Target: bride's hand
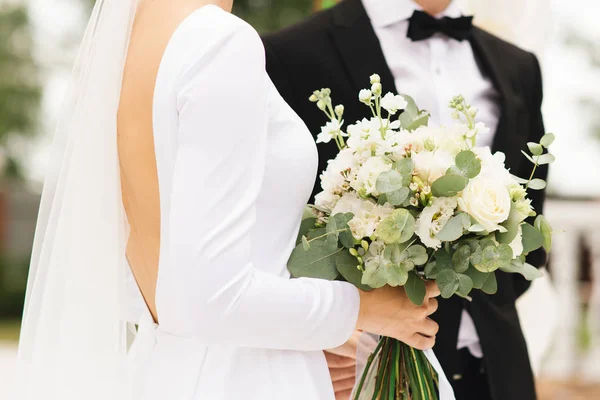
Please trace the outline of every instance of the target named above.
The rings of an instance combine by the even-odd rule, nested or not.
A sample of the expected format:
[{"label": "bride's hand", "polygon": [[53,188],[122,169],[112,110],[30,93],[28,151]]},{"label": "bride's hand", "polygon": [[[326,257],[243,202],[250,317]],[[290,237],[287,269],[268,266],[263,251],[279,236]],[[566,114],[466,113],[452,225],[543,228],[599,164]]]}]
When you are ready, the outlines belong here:
[{"label": "bride's hand", "polygon": [[410,346],[420,350],[431,349],[435,343],[435,337],[439,328],[438,324],[428,317],[437,310],[438,303],[435,298],[441,293],[435,282],[431,281],[426,283],[427,292],[422,306],[413,305],[402,287],[395,288],[387,286],[368,292],[360,291],[360,312],[356,328],[373,333],[394,338],[405,343]]},{"label": "bride's hand", "polygon": [[356,353],[359,340],[362,332],[356,330],[348,341],[342,345],[333,349],[329,349],[325,351],[325,355],[327,362],[336,398],[336,400],[345,400],[349,399],[353,387],[355,383],[356,373]]}]

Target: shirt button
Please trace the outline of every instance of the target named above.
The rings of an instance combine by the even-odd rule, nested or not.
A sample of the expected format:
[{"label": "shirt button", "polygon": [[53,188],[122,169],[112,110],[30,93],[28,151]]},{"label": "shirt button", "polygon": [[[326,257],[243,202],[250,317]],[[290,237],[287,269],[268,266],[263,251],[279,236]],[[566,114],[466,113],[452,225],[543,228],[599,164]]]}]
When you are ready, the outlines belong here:
[{"label": "shirt button", "polygon": [[454,381],[457,381],[462,379],[462,375],[458,374],[454,374],[456,375],[452,375],[454,376],[452,377]]}]

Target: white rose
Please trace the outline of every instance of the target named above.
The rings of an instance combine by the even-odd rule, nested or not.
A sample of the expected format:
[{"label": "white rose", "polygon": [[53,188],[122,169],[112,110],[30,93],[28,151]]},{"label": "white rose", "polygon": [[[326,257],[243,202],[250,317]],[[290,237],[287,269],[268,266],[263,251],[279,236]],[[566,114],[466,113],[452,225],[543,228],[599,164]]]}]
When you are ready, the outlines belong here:
[{"label": "white rose", "polygon": [[460,210],[466,212],[474,218],[484,227],[486,231],[492,232],[500,229],[500,224],[506,221],[509,215],[511,206],[511,200],[509,192],[502,183],[494,180],[484,179],[479,177],[471,180],[458,199],[458,202]]},{"label": "white rose", "polygon": [[448,169],[454,164],[454,156],[446,151],[440,150],[434,152],[430,151],[422,151],[418,153],[412,154],[411,158],[413,159],[415,165],[415,169],[419,177],[430,184],[445,174]]},{"label": "white rose", "polygon": [[381,99],[381,107],[393,115],[398,111],[404,109],[407,105],[407,103],[403,96],[399,95],[395,95],[389,92]]},{"label": "white rose", "polygon": [[326,210],[330,212],[335,206],[337,202],[340,198],[340,196],[327,191],[322,191],[315,196],[315,205],[320,208]]},{"label": "white rose", "polygon": [[454,212],[457,206],[457,202],[456,198],[444,197],[435,198],[432,205],[424,208],[416,221],[415,232],[425,246],[434,249],[439,249],[442,244],[441,240],[437,239],[436,236],[446,224],[454,214]]},{"label": "white rose", "polygon": [[379,193],[376,189],[376,183],[378,178],[381,173],[390,171],[392,168],[392,164],[381,157],[369,157],[366,161],[360,168],[358,171],[355,181],[351,184],[354,189],[358,191],[364,190],[365,194],[371,194],[375,196],[379,195]]},{"label": "white rose", "polygon": [[522,253],[523,252],[522,233],[522,228],[523,227],[519,226],[517,235],[509,245],[511,248],[513,252],[513,258],[519,257]]}]

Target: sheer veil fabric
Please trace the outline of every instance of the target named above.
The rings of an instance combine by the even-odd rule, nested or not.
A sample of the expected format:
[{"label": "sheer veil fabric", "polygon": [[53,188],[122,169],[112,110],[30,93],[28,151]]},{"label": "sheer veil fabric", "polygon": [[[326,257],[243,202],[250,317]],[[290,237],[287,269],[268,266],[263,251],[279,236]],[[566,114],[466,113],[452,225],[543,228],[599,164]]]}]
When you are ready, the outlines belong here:
[{"label": "sheer veil fabric", "polygon": [[125,293],[127,224],[122,204],[117,143],[117,114],[123,69],[132,25],[138,0],[97,0],[78,55],[55,135],[40,207],[28,284],[17,362],[17,393],[12,397],[20,400],[59,399],[63,400],[98,399],[128,399],[126,364],[126,324],[121,312]]}]

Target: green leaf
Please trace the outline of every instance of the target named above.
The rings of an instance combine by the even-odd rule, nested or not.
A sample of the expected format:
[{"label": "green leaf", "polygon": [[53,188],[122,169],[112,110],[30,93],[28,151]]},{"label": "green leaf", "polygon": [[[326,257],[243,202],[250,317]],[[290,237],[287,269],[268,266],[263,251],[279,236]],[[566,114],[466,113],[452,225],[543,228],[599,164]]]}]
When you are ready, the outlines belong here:
[{"label": "green leaf", "polygon": [[547,148],[553,143],[555,139],[555,135],[551,133],[547,133],[541,138],[540,143],[543,147]]},{"label": "green leaf", "polygon": [[386,265],[379,263],[372,263],[365,266],[365,270],[362,276],[361,282],[363,285],[367,285],[373,288],[380,288],[384,286],[388,283],[388,278],[386,269]]},{"label": "green leaf", "polygon": [[440,249],[435,253],[436,263],[436,268],[440,271],[444,269],[452,269],[453,265],[452,264],[452,259],[450,254],[444,249]]},{"label": "green leaf", "polygon": [[337,278],[338,274],[335,259],[342,249],[332,249],[322,238],[311,242],[309,251],[305,251],[302,245],[299,245],[293,250],[287,265],[291,275],[297,278],[302,277],[321,278],[319,279],[333,280]]},{"label": "green leaf", "polygon": [[546,252],[550,252],[552,247],[552,237],[553,231],[551,226],[548,222],[543,215],[538,215],[534,222],[534,226],[537,230],[541,232],[544,238],[544,242],[543,246]]},{"label": "green leaf", "polygon": [[492,272],[500,268],[500,267],[510,263],[513,257],[512,250],[508,244],[500,244],[498,247],[494,246],[488,246],[477,250],[471,257],[471,261],[474,267],[481,272],[487,273]]},{"label": "green leaf", "polygon": [[450,298],[458,289],[460,283],[458,275],[454,270],[450,269],[446,269],[439,272],[436,279],[436,282],[441,292],[441,296],[446,299]]},{"label": "green leaf", "polygon": [[338,271],[345,280],[354,285],[361,290],[366,291],[373,290],[370,286],[362,284],[362,279],[363,273],[358,267],[358,262],[356,258],[346,251],[341,251],[336,258],[336,266]]},{"label": "green leaf", "polygon": [[378,195],[377,203],[380,205],[384,205],[387,201],[387,197],[385,193]]},{"label": "green leaf", "polygon": [[406,187],[401,187],[400,189],[390,192],[386,193],[387,199],[387,200],[391,205],[396,206],[400,206],[405,202],[408,197],[410,193],[410,189]]},{"label": "green leaf", "polygon": [[471,250],[469,246],[465,244],[458,248],[458,250],[452,255],[452,259],[453,269],[458,273],[463,273],[469,268],[470,262]]},{"label": "green leaf", "polygon": [[402,286],[406,284],[409,275],[409,271],[405,268],[405,264],[401,265],[391,265],[386,267],[388,285],[393,287]]},{"label": "green leaf", "polygon": [[326,234],[326,228],[315,228],[317,229],[312,229],[308,231],[305,235],[307,238],[308,239],[310,240],[315,238]]},{"label": "green leaf", "polygon": [[468,178],[473,179],[480,173],[481,169],[481,162],[477,158],[474,152],[467,150],[459,153],[458,154],[455,159],[456,166],[462,173],[460,174]]},{"label": "green leaf", "polygon": [[425,126],[427,125],[429,120],[429,116],[430,116],[428,112],[421,112],[405,129],[409,131],[413,131],[421,126]]},{"label": "green leaf", "polygon": [[457,195],[461,191],[465,188],[468,182],[467,178],[458,175],[451,174],[445,175],[437,179],[432,185],[432,192],[434,196],[439,197],[452,197]]},{"label": "green leaf", "polygon": [[464,297],[468,296],[472,290],[473,288],[473,281],[469,276],[462,274],[457,274],[459,279],[459,286],[457,292],[459,294]]},{"label": "green leaf", "polygon": [[508,219],[502,225],[507,231],[503,233],[499,232],[495,232],[496,239],[499,243],[510,244],[514,240],[518,233],[519,227],[521,222],[520,219],[520,214],[516,208],[515,203],[512,203],[510,213]]},{"label": "green leaf", "polygon": [[546,154],[540,155],[537,159],[538,165],[544,165],[553,163],[555,160],[555,156],[552,154],[548,153]]},{"label": "green leaf", "polygon": [[511,263],[500,268],[500,270],[509,273],[518,273],[522,275],[526,279],[530,281],[542,277],[543,275],[538,269],[529,264],[523,262],[517,259],[511,262]]},{"label": "green leaf", "polygon": [[459,239],[463,234],[465,218],[464,220],[465,213],[459,213],[450,219],[444,226],[436,236],[436,238],[442,241],[451,242]]},{"label": "green leaf", "polygon": [[414,161],[410,158],[404,158],[394,163],[394,168],[402,175],[403,179],[403,186],[408,187],[412,180],[414,169]]},{"label": "green leaf", "polygon": [[302,239],[310,230],[315,228],[316,221],[317,219],[313,217],[302,220],[297,238],[296,243],[297,244],[299,244],[302,240]]},{"label": "green leaf", "polygon": [[536,163],[531,156],[524,151],[521,151],[521,152],[532,164],[536,164]]},{"label": "green leaf", "polygon": [[495,273],[491,272],[493,273],[489,273],[481,288],[482,291],[488,294],[492,295],[496,293],[498,289],[497,279]]},{"label": "green leaf", "polygon": [[405,250],[408,254],[408,259],[415,265],[424,265],[428,260],[427,250],[424,246],[418,245],[414,245]]},{"label": "green leaf", "polygon": [[400,115],[399,118],[401,125],[406,130],[414,120],[418,117],[419,111],[417,106],[413,98],[407,95],[402,94],[407,103],[407,105],[404,110]]},{"label": "green leaf", "polygon": [[513,174],[510,175],[517,181],[517,183],[522,184],[526,184],[530,181],[527,179],[521,178],[515,175],[511,175]]},{"label": "green leaf", "polygon": [[376,231],[376,235],[387,244],[407,242],[413,236],[415,227],[415,218],[405,209],[396,209],[392,214],[381,222]]},{"label": "green leaf", "polygon": [[523,253],[527,254],[538,249],[544,245],[544,235],[537,229],[533,226],[527,223],[525,223],[521,225],[522,227],[522,231]]},{"label": "green leaf", "polygon": [[422,305],[426,294],[426,286],[424,281],[414,272],[410,272],[408,276],[408,280],[404,286],[405,291],[412,303],[419,306]]},{"label": "green leaf", "polygon": [[338,213],[331,217],[327,226],[328,231],[329,233],[329,225],[333,220],[337,231],[344,229],[342,232],[338,232],[336,236],[338,237],[342,245],[346,248],[352,248],[354,245],[354,238],[348,224],[354,217],[354,214],[350,212],[346,213]]},{"label": "green leaf", "polygon": [[382,172],[378,177],[376,183],[376,187],[379,192],[384,193],[388,193],[396,191],[402,188],[403,184],[403,180],[402,175],[397,170],[391,170],[386,172]]},{"label": "green leaf", "polygon": [[528,188],[535,190],[541,190],[545,188],[546,187],[546,183],[544,180],[537,178],[532,180],[531,180],[528,185]]},{"label": "green leaf", "polygon": [[489,275],[491,275],[494,273],[484,273],[479,271],[473,267],[470,267],[465,273],[466,275],[470,277],[473,283],[473,288],[477,289],[481,289],[484,285],[485,283],[488,279]]},{"label": "green leaf", "polygon": [[434,260],[427,263],[424,269],[425,277],[428,279],[436,279],[437,275],[439,271],[437,268],[437,264],[435,260]]},{"label": "green leaf", "polygon": [[532,142],[528,142],[527,145],[530,151],[534,156],[538,156],[542,155],[543,151],[543,149],[542,145],[537,143]]},{"label": "green leaf", "polygon": [[302,240],[301,238],[303,248],[306,252],[307,251],[310,249],[310,245],[306,236],[302,236]]}]

